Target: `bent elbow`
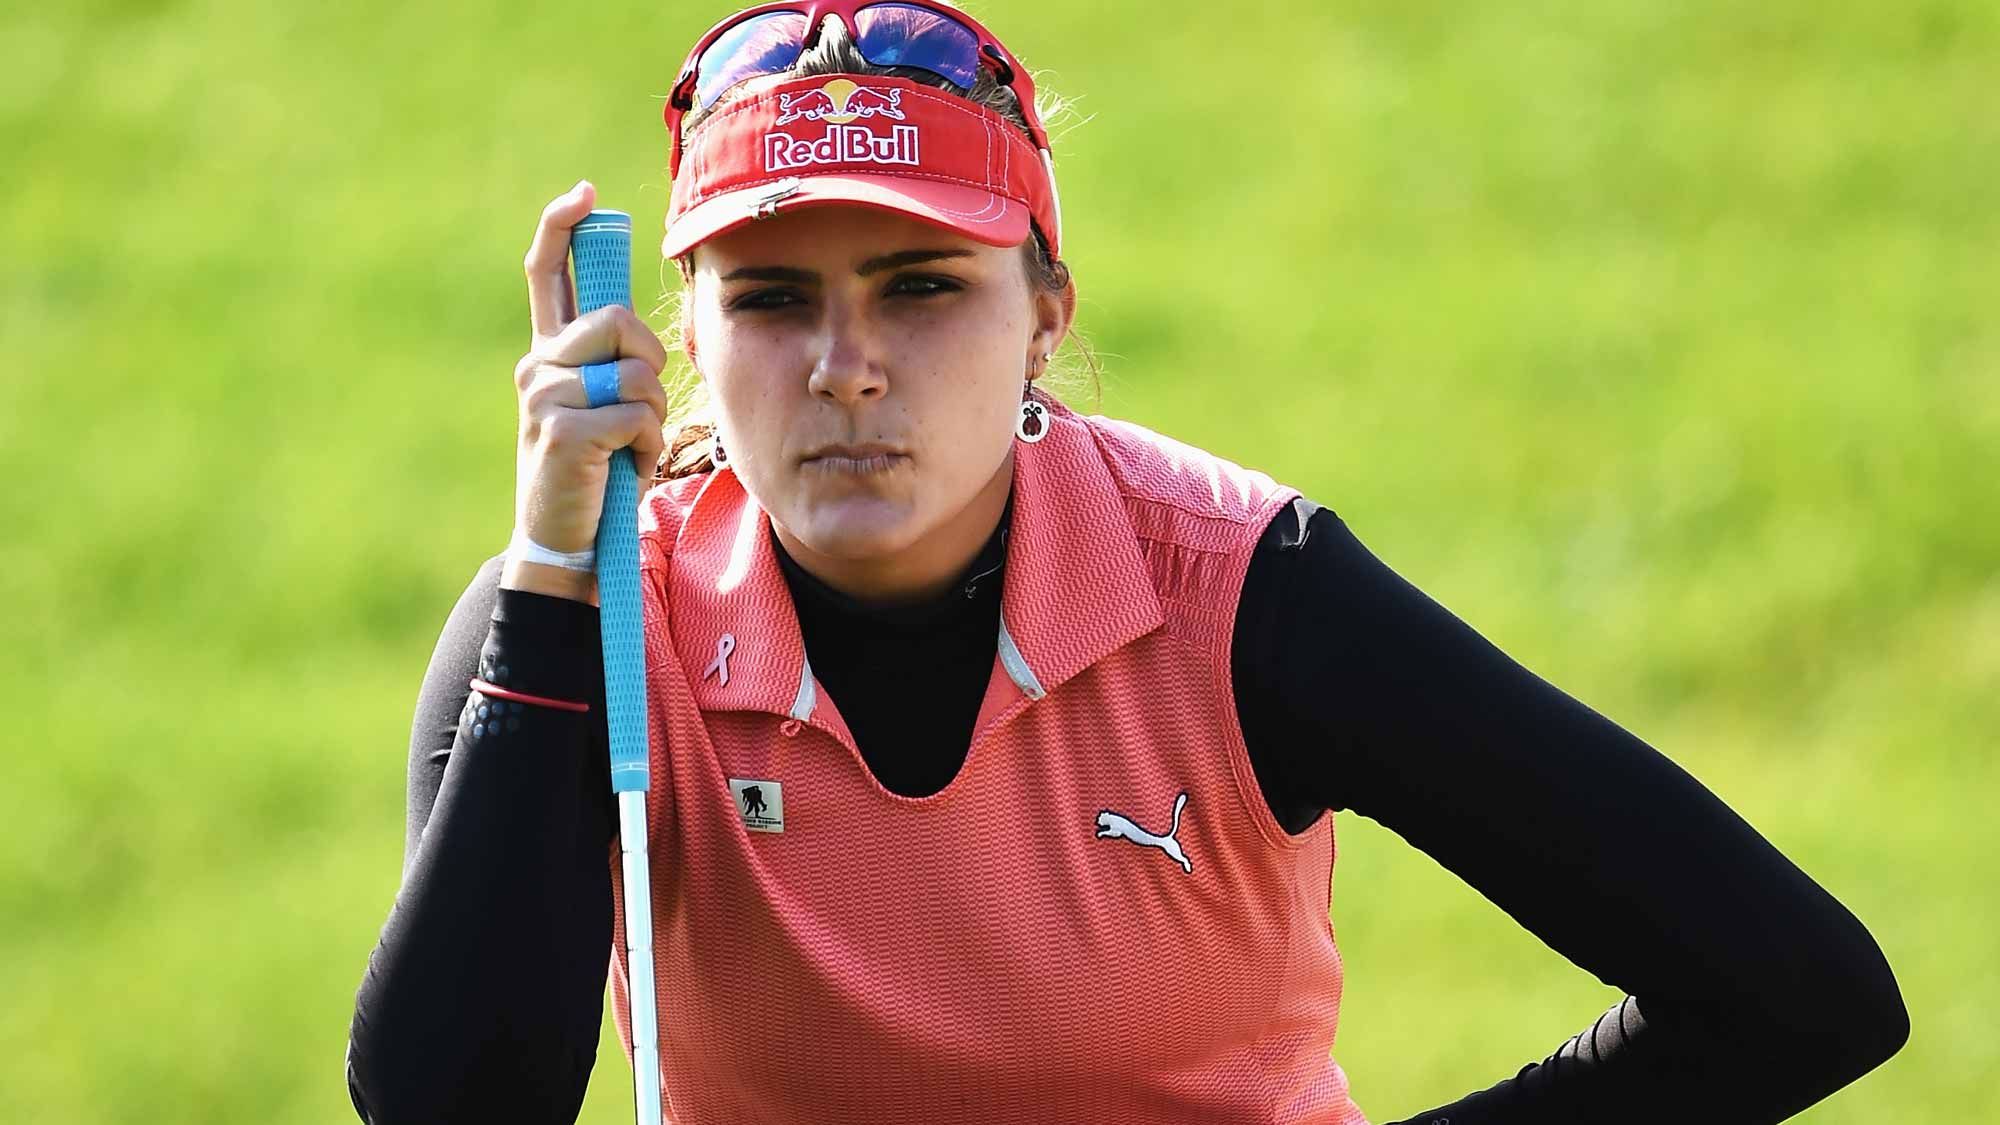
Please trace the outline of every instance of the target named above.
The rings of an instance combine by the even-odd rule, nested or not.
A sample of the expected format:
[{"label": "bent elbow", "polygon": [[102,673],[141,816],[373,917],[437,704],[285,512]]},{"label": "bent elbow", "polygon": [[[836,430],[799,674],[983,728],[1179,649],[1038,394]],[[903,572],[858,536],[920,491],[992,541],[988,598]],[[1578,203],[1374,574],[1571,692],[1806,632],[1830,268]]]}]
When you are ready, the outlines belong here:
[{"label": "bent elbow", "polygon": [[1852,1077],[1857,1078],[1876,1068],[1900,1051],[1911,1036],[1911,1019],[1898,984],[1886,959],[1878,948],[1874,948],[1874,958],[1857,977],[1850,1018],[1857,1024],[1857,1051],[1850,1063],[1858,1068]]},{"label": "bent elbow", "polygon": [[1827,1059],[1842,1086],[1874,1070],[1902,1049],[1911,1035],[1911,1019],[1895,975],[1882,950],[1857,919],[1850,917],[1850,936],[1841,955],[1807,976],[1809,999],[1793,1009],[1806,1020],[1793,1026],[1803,1039],[1827,1045],[1833,1058]]},{"label": "bent elbow", "polygon": [[1911,1022],[1906,1008],[1899,995],[1894,1002],[1892,1014],[1884,1018],[1880,1043],[1880,1058],[1870,1064],[1870,1069],[1893,1056],[1908,1042],[1911,1034]]}]

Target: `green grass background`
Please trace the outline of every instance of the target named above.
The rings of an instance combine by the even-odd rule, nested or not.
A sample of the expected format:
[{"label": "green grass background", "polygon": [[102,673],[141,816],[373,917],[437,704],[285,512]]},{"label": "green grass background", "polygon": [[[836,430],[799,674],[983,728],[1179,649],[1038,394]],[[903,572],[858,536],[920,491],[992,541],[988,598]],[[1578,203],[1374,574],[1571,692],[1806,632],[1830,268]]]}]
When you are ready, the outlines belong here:
[{"label": "green grass background", "polygon": [[[1896,1059],[1797,1119],[1818,1124],[1979,1119],[1999,1067],[1994,730],[2000,729],[2000,274],[2000,8],[1973,0],[1443,4],[1429,0],[1173,5],[1126,1],[976,6],[1087,120],[1057,131],[1071,258],[1084,294],[1080,323],[1107,363],[1101,408],[1267,471],[1336,509],[1382,558],[1527,665],[1685,765],[1866,922],[1899,972],[1915,1034]],[[652,240],[668,199],[660,99],[690,39],[726,9],[716,5],[471,6],[75,0],[9,6],[0,18],[0,742],[0,1121],[315,1122],[350,1120],[341,1064],[353,993],[398,883],[407,738],[416,688],[448,607],[512,524],[513,362],[528,345],[521,258],[542,204],[583,176],[638,220],[637,303],[652,309],[665,291]],[[1389,1120],[1487,1085],[1552,1050],[1618,998],[1385,828],[1342,813],[1334,917],[1349,970],[1337,1051],[1369,1116]],[[628,1121],[629,1077],[608,1022],[584,1120]]]}]

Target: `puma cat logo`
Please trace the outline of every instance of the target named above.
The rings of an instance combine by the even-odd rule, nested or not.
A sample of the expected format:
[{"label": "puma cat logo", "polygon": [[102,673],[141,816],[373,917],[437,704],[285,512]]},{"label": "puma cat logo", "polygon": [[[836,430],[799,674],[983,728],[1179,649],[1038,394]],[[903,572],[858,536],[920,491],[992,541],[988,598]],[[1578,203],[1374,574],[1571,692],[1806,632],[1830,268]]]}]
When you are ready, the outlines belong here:
[{"label": "puma cat logo", "polygon": [[1127,817],[1109,810],[1100,811],[1096,819],[1098,830],[1096,838],[1124,838],[1139,846],[1158,847],[1182,867],[1185,873],[1191,874],[1191,863],[1182,850],[1176,838],[1183,808],[1189,798],[1184,790],[1175,799],[1172,816],[1172,829],[1163,836],[1149,832]]}]

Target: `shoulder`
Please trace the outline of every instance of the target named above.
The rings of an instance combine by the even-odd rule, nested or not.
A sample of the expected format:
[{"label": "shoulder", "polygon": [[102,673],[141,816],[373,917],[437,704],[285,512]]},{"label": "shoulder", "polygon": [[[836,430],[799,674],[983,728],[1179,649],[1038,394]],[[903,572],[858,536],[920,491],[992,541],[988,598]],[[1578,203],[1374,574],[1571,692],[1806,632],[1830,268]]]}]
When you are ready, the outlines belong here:
[{"label": "shoulder", "polygon": [[1266,473],[1130,421],[1096,415],[1075,417],[1085,426],[1135,521],[1135,529],[1143,536],[1160,521],[1215,526],[1215,530],[1250,528],[1252,536],[1263,531],[1300,490],[1279,482]]},{"label": "shoulder", "polygon": [[702,491],[715,476],[713,470],[658,482],[642,497],[637,520],[637,528],[642,560],[671,557],[681,530]]}]

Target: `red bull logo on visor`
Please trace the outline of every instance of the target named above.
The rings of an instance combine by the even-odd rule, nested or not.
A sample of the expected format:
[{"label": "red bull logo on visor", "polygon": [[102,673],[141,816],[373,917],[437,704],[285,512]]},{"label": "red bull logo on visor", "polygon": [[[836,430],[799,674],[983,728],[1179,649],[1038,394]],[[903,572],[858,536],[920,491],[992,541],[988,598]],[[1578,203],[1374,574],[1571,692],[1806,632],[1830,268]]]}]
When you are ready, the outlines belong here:
[{"label": "red bull logo on visor", "polygon": [[765,134],[766,171],[778,171],[815,165],[860,163],[914,165],[919,163],[918,127],[911,125],[893,126],[886,137],[854,121],[878,116],[895,120],[907,119],[899,104],[903,90],[862,87],[845,78],[835,78],[815,90],[781,96],[780,115],[774,123],[778,127],[800,120],[825,123],[825,131],[817,137],[796,137],[783,131]]},{"label": "red bull logo on visor", "polygon": [[773,125],[781,127],[798,120],[825,121],[835,124],[845,124],[858,119],[878,116],[899,120],[906,119],[899,103],[904,90],[863,87],[846,78],[834,78],[816,90],[793,94],[781,95],[780,114]]}]

